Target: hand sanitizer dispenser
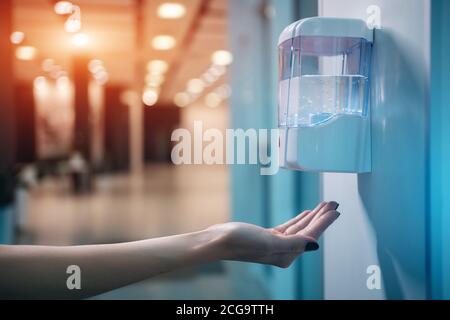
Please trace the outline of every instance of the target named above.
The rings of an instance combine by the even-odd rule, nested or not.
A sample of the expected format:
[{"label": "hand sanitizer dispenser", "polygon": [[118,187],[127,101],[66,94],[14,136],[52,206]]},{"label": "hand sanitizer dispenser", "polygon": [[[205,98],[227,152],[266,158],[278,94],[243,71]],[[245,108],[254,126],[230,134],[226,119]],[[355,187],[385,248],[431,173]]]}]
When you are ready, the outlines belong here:
[{"label": "hand sanitizer dispenser", "polygon": [[369,100],[371,55],[373,39],[373,30],[369,29],[364,21],[356,19],[314,17],[297,21],[286,28],[282,33],[279,40],[280,67],[279,90],[280,165],[284,168],[305,171],[362,173],[371,171],[371,140]]}]

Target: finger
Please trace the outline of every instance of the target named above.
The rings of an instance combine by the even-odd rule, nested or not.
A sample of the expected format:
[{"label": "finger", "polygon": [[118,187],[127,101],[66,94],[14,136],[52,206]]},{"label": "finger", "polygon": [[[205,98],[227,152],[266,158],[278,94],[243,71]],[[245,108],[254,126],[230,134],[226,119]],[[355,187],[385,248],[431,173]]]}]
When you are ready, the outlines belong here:
[{"label": "finger", "polygon": [[289,228],[292,225],[296,223],[307,216],[308,214],[312,212],[313,211],[307,210],[305,211],[304,211],[292,219],[276,227],[275,229],[282,233],[284,233],[288,227]]},{"label": "finger", "polygon": [[296,224],[290,226],[285,232],[286,235],[295,234],[309,225],[312,220],[320,213],[325,209],[323,208],[330,208],[329,204],[326,202],[322,202],[317,205],[315,209],[303,219],[299,220]]},{"label": "finger", "polygon": [[336,211],[328,211],[319,218],[313,222],[304,229],[299,232],[298,234],[313,238],[317,241],[322,234],[340,215],[340,213]]},{"label": "finger", "polygon": [[319,210],[318,214],[316,214],[309,224],[311,224],[313,223],[323,215],[329,211],[336,211],[339,206],[339,204],[338,203],[334,201],[331,201],[329,202]]}]

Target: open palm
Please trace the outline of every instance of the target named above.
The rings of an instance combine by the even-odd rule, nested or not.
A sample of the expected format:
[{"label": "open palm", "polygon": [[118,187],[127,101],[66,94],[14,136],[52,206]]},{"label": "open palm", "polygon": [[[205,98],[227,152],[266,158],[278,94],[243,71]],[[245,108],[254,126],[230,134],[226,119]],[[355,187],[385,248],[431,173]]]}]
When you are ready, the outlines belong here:
[{"label": "open palm", "polygon": [[231,260],[243,261],[267,264],[273,265],[284,268],[289,267],[294,260],[305,251],[312,251],[318,249],[317,241],[321,235],[340,215],[336,210],[339,205],[335,202],[321,202],[315,209],[302,212],[301,214],[283,224],[273,228],[264,228],[250,224],[233,222],[215,226],[211,228],[220,229],[225,235],[224,239],[226,255],[226,259]]}]

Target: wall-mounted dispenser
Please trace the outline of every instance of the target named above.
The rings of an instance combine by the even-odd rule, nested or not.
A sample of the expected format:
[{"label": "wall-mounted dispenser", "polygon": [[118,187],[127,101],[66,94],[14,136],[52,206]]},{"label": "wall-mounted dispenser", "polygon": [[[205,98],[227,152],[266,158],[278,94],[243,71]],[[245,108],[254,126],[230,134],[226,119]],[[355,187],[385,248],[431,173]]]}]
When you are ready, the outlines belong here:
[{"label": "wall-mounted dispenser", "polygon": [[280,161],[280,167],[296,170],[328,172],[352,172],[356,173],[371,172],[371,142],[369,101],[370,83],[370,69],[373,38],[373,30],[369,29],[364,21],[356,19],[314,17],[297,21],[286,28],[282,33],[279,40],[280,66],[279,93]]}]

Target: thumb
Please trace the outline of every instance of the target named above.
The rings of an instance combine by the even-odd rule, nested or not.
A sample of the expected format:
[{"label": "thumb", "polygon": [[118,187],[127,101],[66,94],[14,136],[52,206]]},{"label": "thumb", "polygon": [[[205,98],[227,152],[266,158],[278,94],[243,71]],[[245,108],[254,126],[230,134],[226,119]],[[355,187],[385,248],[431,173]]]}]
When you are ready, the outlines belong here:
[{"label": "thumb", "polygon": [[315,239],[305,236],[296,234],[298,235],[285,236],[278,239],[277,251],[287,253],[297,253],[305,251],[310,251],[317,250],[319,247]]}]

